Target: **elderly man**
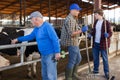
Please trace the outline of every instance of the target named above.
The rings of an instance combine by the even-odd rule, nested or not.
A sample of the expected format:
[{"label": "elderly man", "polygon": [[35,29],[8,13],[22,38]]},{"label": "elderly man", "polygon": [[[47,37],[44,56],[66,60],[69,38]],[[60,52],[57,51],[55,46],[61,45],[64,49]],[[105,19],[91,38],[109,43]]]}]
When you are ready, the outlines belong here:
[{"label": "elderly man", "polygon": [[57,80],[57,66],[56,68],[57,62],[54,61],[53,58],[57,60],[61,59],[60,58],[60,49],[59,40],[57,36],[55,31],[54,30],[53,26],[49,23],[45,21],[43,21],[43,17],[41,13],[38,11],[36,11],[32,13],[31,14],[30,16],[31,22],[35,28],[34,29],[29,35],[17,38],[13,40],[12,41],[13,44],[17,42],[28,41],[32,41],[30,40],[36,39],[38,46],[38,48],[41,54],[41,58],[42,70],[42,80]]},{"label": "elderly man", "polygon": [[81,56],[79,48],[79,44],[78,39],[80,35],[80,33],[85,32],[89,29],[87,28],[89,27],[85,26],[80,29],[80,27],[79,27],[77,19],[79,12],[81,9],[78,4],[74,4],[76,3],[70,5],[70,10],[69,8],[70,12],[69,14],[66,18],[64,24],[62,28],[61,37],[61,44],[62,46],[66,46],[68,49],[69,54],[69,58],[65,73],[65,76],[66,80],[77,80],[75,79],[79,80],[80,78],[77,73],[77,70],[79,65],[81,61]]}]

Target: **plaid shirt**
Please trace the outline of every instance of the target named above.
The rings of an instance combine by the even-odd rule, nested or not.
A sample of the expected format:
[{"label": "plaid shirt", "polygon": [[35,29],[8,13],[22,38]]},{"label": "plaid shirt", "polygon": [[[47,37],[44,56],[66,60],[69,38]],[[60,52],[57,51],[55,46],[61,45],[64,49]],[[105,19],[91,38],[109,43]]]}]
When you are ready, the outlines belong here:
[{"label": "plaid shirt", "polygon": [[[106,41],[104,36],[105,30],[105,24],[104,26],[105,23],[103,21],[102,26],[101,32],[100,45],[100,49],[106,49]],[[107,29],[106,27],[107,32],[109,35],[109,37],[107,39],[108,43],[107,41],[108,44],[108,47],[110,47],[110,37],[112,36],[112,32],[110,24],[107,20],[106,22],[106,25]],[[91,33],[93,36],[93,46],[94,48],[95,37],[96,33],[95,35],[96,31],[96,24],[98,20],[96,20],[94,24],[94,25],[93,29]]]},{"label": "plaid shirt", "polygon": [[77,18],[76,20],[75,17],[73,17],[70,13],[66,18],[64,22],[64,24],[61,31],[61,45],[64,46],[78,46],[79,44],[78,43],[78,39],[79,35],[77,35],[73,37],[71,37],[71,34],[75,31],[79,30],[80,28],[77,22]]}]

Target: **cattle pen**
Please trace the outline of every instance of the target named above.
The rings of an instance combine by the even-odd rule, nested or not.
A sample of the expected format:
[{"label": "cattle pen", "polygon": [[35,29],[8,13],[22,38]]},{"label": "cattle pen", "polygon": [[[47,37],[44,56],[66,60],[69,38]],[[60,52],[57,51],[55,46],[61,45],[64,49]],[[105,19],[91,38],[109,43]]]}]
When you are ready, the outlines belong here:
[{"label": "cattle pen", "polygon": [[[1,49],[11,48],[16,47],[21,47],[21,48],[20,63],[16,63],[9,66],[3,67],[0,68],[0,71],[3,71],[4,73],[4,70],[8,70],[14,68],[26,65],[31,64],[35,62],[39,62],[40,60],[41,59],[37,59],[32,61],[26,62],[24,59],[24,49],[25,51],[24,47],[27,46],[36,45],[36,42],[31,42],[29,43],[21,43],[9,45],[1,45],[0,48]],[[110,54],[109,55],[110,59],[111,59],[116,56],[119,56],[120,52],[119,54],[120,45],[119,47],[120,41],[120,34],[118,33],[114,33],[113,37],[112,38],[111,46],[109,50]],[[85,64],[86,60],[84,63],[84,65],[79,66],[81,67],[79,71],[81,72],[82,71],[88,68],[87,64]],[[87,49],[85,48],[81,48],[80,51],[82,52],[83,51]],[[63,75],[59,73],[60,77],[57,79],[61,80],[61,75]],[[84,35],[83,38],[81,36],[83,42],[85,39]],[[85,51],[83,57],[85,58],[86,54],[85,53],[86,53]],[[91,44],[89,44],[89,49],[91,49]],[[90,62],[91,68],[92,66],[93,65],[91,61]],[[64,65],[63,65],[61,66],[66,66]],[[83,43],[82,45],[84,45]],[[91,55],[91,52],[90,53]]]},{"label": "cattle pen", "polygon": [[[1,0],[0,7],[0,65],[4,64],[2,65],[4,66],[0,66],[0,80],[42,80],[41,73],[41,60],[40,53],[36,48],[37,44],[36,41],[19,43],[15,44],[11,44],[11,40],[18,37],[29,34],[31,33],[33,29],[33,25],[32,25],[30,20],[28,19],[31,12],[38,11],[44,16],[43,19],[48,22],[52,25],[53,25],[59,39],[60,41],[61,29],[64,23],[64,21],[66,17],[69,13],[69,6],[74,3],[77,3],[82,9],[80,12],[79,16],[77,17],[80,28],[87,24],[89,30],[85,33],[80,34],[79,39],[79,44],[80,52],[82,56],[82,61],[79,65],[79,69],[78,72],[81,78],[81,80],[106,80],[103,76],[104,74],[102,66],[103,61],[100,57],[100,74],[98,75],[91,75],[90,72],[93,68],[93,57],[92,53],[93,41],[92,43],[93,38],[89,39],[87,37],[87,33],[89,33],[93,29],[93,25],[95,20],[94,14],[94,10],[101,9],[103,9],[104,14],[104,18],[110,22],[111,24],[112,32],[113,34],[111,38],[111,44],[109,50],[108,58],[109,58],[110,75],[113,75],[115,78],[115,80],[120,80],[119,74],[120,72],[120,63],[119,65],[120,59],[120,1],[118,0]],[[60,59],[57,64],[58,75],[58,79],[56,80],[65,80],[65,69],[68,61],[68,57],[69,53],[65,51],[65,57]],[[1,63],[5,61],[7,63]]]}]

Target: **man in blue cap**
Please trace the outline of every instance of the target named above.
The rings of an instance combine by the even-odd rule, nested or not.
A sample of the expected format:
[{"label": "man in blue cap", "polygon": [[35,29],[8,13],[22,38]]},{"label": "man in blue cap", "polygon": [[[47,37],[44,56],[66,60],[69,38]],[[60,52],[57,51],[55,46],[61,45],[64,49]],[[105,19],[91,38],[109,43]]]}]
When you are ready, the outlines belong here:
[{"label": "man in blue cap", "polygon": [[65,73],[65,76],[66,80],[79,80],[80,78],[77,73],[77,70],[79,65],[81,61],[81,56],[79,48],[79,44],[78,40],[80,33],[85,32],[89,29],[87,28],[89,27],[85,26],[80,29],[80,27],[79,27],[77,19],[79,12],[81,9],[78,4],[74,4],[76,3],[72,4],[71,4],[69,9],[70,11],[69,15],[66,17],[64,24],[62,28],[61,35],[61,45],[63,46],[67,46],[69,54],[69,58]]}]

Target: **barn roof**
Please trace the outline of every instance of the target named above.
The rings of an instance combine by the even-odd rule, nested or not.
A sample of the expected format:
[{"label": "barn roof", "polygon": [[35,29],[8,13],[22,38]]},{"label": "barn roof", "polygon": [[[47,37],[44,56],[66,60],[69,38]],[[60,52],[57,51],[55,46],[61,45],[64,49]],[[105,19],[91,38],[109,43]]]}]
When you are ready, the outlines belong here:
[{"label": "barn roof", "polygon": [[[16,15],[28,15],[32,12],[37,10],[38,11],[39,11],[45,16],[59,17],[63,17],[64,18],[67,14],[69,11],[68,9],[70,4],[73,3],[78,3],[82,8],[81,15],[87,14],[91,14],[93,11],[93,6],[92,1],[94,0],[87,0],[90,2],[83,2],[83,0],[0,0],[0,13],[2,17],[2,18],[7,17],[11,15],[14,15],[10,17],[14,17]],[[108,8],[108,4],[110,6],[116,4],[120,4],[120,1],[118,0],[102,0],[102,5],[105,5],[101,7],[104,9],[108,9]],[[110,8],[109,9],[114,8],[112,7]],[[107,6],[105,6],[106,4]],[[118,7],[117,5],[116,7]]]}]

